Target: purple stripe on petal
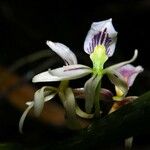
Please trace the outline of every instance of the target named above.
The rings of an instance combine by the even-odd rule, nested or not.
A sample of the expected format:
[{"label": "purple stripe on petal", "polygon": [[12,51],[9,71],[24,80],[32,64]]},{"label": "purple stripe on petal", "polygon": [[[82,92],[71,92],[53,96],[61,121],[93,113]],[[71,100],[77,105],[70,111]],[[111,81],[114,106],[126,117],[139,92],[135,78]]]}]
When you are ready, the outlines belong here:
[{"label": "purple stripe on petal", "polygon": [[106,50],[107,56],[109,56],[111,51],[110,50],[109,46]]},{"label": "purple stripe on petal", "polygon": [[[107,49],[109,48],[109,53],[108,57],[111,57],[112,56],[114,52],[117,39],[117,33],[114,28],[112,24],[112,19],[107,19],[109,20],[99,21],[101,22],[96,22],[92,23],[91,27],[86,37],[84,44],[84,49],[86,53],[91,54],[96,46],[101,45],[105,46],[107,53],[108,51]],[[90,51],[88,50],[90,49]],[[92,44],[89,44],[90,43]],[[90,45],[90,48],[89,47]]]},{"label": "purple stripe on petal", "polygon": [[107,48],[110,44],[112,40],[111,39],[108,34],[109,33],[107,33],[105,41],[105,45]]},{"label": "purple stripe on petal", "polygon": [[90,53],[94,52],[93,51],[92,45],[93,44],[89,43]]},{"label": "purple stripe on petal", "polygon": [[92,53],[95,47],[99,45],[104,45],[106,49],[106,52],[109,57],[110,53],[109,55],[110,52],[111,54],[110,49],[109,47],[112,41],[111,37],[110,39],[108,32],[107,34],[107,28],[105,28],[102,33],[101,30],[99,33],[93,36],[92,41],[93,42],[89,43],[89,49],[86,50],[90,53]]},{"label": "purple stripe on petal", "polygon": [[106,27],[102,33],[101,40],[100,38],[100,43],[103,44],[106,34],[107,29]]},{"label": "purple stripe on petal", "polygon": [[97,42],[98,40],[97,45],[100,44],[101,31],[100,31],[97,37]]},{"label": "purple stripe on petal", "polygon": [[96,36],[95,34],[93,38],[95,42],[95,45],[99,44],[98,43],[98,34],[96,34]]},{"label": "purple stripe on petal", "polygon": [[92,42],[92,48],[93,50],[96,45],[96,42],[93,37]]},{"label": "purple stripe on petal", "polygon": [[64,60],[65,64],[68,65],[69,65],[69,63],[65,58]]},{"label": "purple stripe on petal", "polygon": [[64,72],[69,71],[81,69],[90,69],[86,67],[77,67],[75,68],[64,69]]},{"label": "purple stripe on petal", "polygon": [[95,48],[99,43],[100,42],[101,30],[98,34],[94,35],[93,39],[95,40]]}]

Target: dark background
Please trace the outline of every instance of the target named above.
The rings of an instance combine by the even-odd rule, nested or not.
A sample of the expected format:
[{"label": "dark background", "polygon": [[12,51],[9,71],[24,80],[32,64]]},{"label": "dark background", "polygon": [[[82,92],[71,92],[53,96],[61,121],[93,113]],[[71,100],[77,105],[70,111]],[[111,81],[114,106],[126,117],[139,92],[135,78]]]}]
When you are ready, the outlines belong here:
[{"label": "dark background", "polygon": [[137,1],[130,0],[110,1],[106,0],[92,1],[82,3],[78,1],[65,0],[45,1],[16,1],[0,0],[0,36],[1,64],[11,64],[15,60],[23,56],[39,50],[47,48],[46,43],[45,45],[46,40],[58,41],[67,45],[76,53],[76,51],[83,51],[83,42],[92,22],[97,21],[104,20],[109,18],[113,18],[113,23],[115,27],[118,32],[118,39],[116,51],[115,55],[116,59],[120,59],[124,60],[130,58],[133,54],[134,49],[139,49],[139,53],[138,62],[145,68],[149,68],[149,55],[148,57],[149,49],[149,41],[150,43],[149,35],[150,31],[149,27],[150,4],[149,0],[135,0]]},{"label": "dark background", "polygon": [[[137,90],[136,94],[141,94],[149,89],[149,68],[150,70],[149,55],[150,48],[149,46],[150,40],[149,36],[150,36],[150,0],[122,0],[114,1],[110,0],[88,1],[62,0],[44,1],[40,0],[24,1],[20,0],[16,1],[0,0],[0,64],[8,68],[13,62],[22,57],[30,54],[37,51],[48,48],[45,44],[46,40],[50,40],[59,42],[63,43],[72,49],[76,53],[80,53],[84,56],[88,58],[83,49],[83,45],[85,37],[89,29],[92,22],[99,21],[111,18],[113,19],[113,24],[118,32],[118,39],[116,49],[114,56],[110,58],[110,62],[117,62],[127,60],[133,56],[134,49],[139,49],[139,54],[138,59],[133,63],[136,65],[141,65],[144,67],[145,71],[141,77],[145,79],[138,79],[140,84],[139,84],[141,91]],[[17,127],[15,123],[18,121],[14,116],[14,122],[4,128],[6,135],[2,139],[7,141],[8,139],[13,138],[17,131]],[[17,114],[19,112],[7,104],[6,105],[6,109],[10,110],[11,113]],[[147,82],[143,89],[143,81]],[[132,90],[136,89],[135,85]],[[6,114],[6,117],[10,116]],[[10,127],[9,132],[7,132]]]}]

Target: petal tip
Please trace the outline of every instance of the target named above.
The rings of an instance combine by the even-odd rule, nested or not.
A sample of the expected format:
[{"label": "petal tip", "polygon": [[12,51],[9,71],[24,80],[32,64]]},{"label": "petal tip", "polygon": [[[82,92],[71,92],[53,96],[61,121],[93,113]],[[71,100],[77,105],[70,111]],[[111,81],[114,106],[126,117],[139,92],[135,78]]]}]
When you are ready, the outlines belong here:
[{"label": "petal tip", "polygon": [[35,75],[32,79],[32,82],[35,83],[37,82],[37,77]]},{"label": "petal tip", "polygon": [[36,75],[32,78],[32,82],[34,83],[41,82],[45,82],[49,80],[50,76],[49,72],[47,71],[40,73]]},{"label": "petal tip", "polygon": [[138,55],[138,51],[139,50],[135,49],[134,54],[135,55],[137,56]]},{"label": "petal tip", "polygon": [[108,20],[112,22],[112,18],[111,18]]},{"label": "petal tip", "polygon": [[55,44],[51,41],[47,40],[46,43],[51,49],[51,45],[52,46]]}]

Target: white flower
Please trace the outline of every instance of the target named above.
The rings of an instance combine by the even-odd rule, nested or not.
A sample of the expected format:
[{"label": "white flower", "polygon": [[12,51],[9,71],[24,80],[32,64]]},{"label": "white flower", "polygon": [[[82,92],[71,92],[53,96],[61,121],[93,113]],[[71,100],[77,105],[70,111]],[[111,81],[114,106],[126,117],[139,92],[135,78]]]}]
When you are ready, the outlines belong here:
[{"label": "white flower", "polygon": [[[90,57],[93,64],[93,68],[77,63],[77,59],[75,55],[68,47],[63,44],[50,41],[47,41],[47,45],[64,60],[65,66],[60,67],[55,69],[48,69],[47,71],[40,73],[33,77],[32,81],[35,83],[38,82],[50,82],[61,81],[60,87],[58,91],[56,88],[50,87],[46,87],[42,88],[35,93],[35,101],[30,103],[29,102],[29,106],[22,116],[20,123],[20,129],[21,129],[25,117],[29,110],[34,107],[35,114],[39,115],[43,108],[44,102],[53,98],[57,94],[58,94],[68,114],[70,113],[73,116],[75,116],[75,113],[86,118],[91,118],[94,114],[86,114],[92,112],[92,108],[95,107],[95,115],[99,115],[100,111],[99,100],[99,92],[101,88],[101,81],[104,74],[107,74],[108,77],[115,86],[116,90],[117,96],[123,97],[126,95],[129,88],[132,85],[135,78],[143,69],[141,66],[135,67],[131,66],[129,63],[133,62],[137,57],[139,51],[135,50],[134,55],[131,59],[106,68],[103,67],[108,58],[112,56],[115,50],[117,38],[117,33],[114,28],[112,24],[112,19],[102,21],[93,23],[85,39],[84,46],[84,51],[91,56]],[[86,82],[84,87],[85,93],[85,103],[86,113],[82,112],[76,106],[74,97],[72,91],[68,86],[68,81],[84,77],[89,74],[92,74],[92,77]],[[64,102],[66,98],[68,100],[65,104]],[[68,97],[64,95],[68,92]],[[71,106],[72,110],[67,106]],[[115,100],[119,97],[114,97]]]}]

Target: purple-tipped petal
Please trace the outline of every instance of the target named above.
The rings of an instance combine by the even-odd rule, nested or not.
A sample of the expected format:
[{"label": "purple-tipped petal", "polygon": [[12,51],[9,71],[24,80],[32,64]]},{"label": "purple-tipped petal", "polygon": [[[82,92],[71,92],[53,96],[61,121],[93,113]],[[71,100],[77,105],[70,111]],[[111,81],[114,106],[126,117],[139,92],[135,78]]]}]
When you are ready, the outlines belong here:
[{"label": "purple-tipped petal", "polygon": [[112,19],[108,19],[108,20],[98,22],[94,22],[91,26],[91,27],[88,33],[84,43],[84,51],[89,54],[91,54],[96,46],[100,45],[104,45],[106,49],[106,52],[109,58],[110,57],[113,55],[115,48],[117,37],[117,33],[114,28],[112,24]]},{"label": "purple-tipped petal", "polygon": [[123,76],[123,77],[126,82],[127,82],[128,86],[128,87],[132,86],[135,79],[138,74],[143,71],[143,68],[140,66],[135,67],[130,64],[123,66],[120,68],[119,67],[117,71]]},{"label": "purple-tipped petal", "polygon": [[77,64],[77,59],[74,53],[66,46],[64,44],[52,42],[53,41],[47,41],[46,43],[56,54],[57,52],[57,56],[58,54],[64,61],[66,65],[70,65]]},{"label": "purple-tipped petal", "polygon": [[127,93],[130,87],[131,86],[132,86],[135,79],[138,74],[143,71],[143,68],[140,66],[135,67],[129,64],[125,65],[115,69],[116,70],[111,69],[113,70],[110,69],[109,73],[107,73],[108,76],[111,81],[115,86],[116,93],[117,95],[112,98],[117,101],[123,100],[122,99]]}]

